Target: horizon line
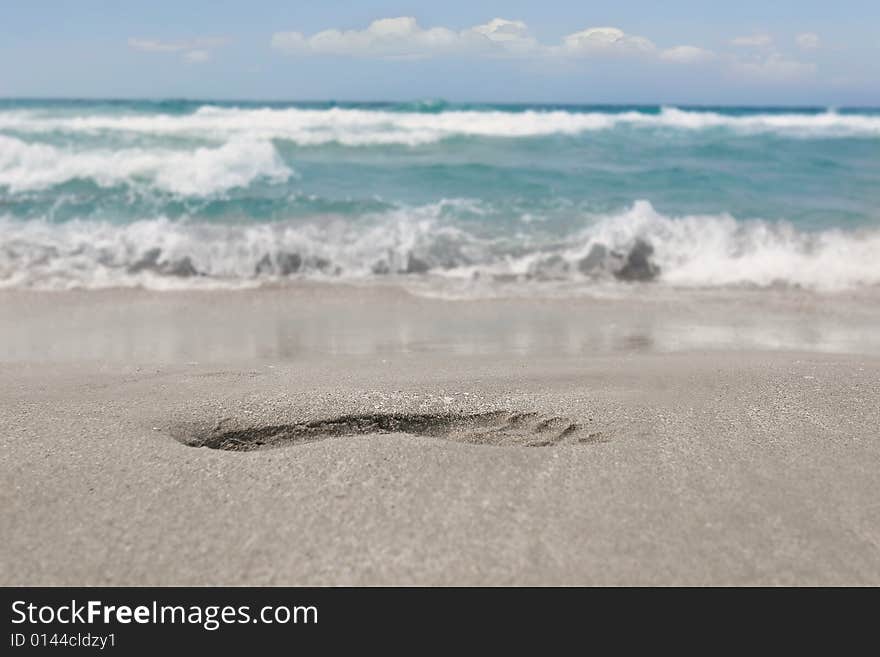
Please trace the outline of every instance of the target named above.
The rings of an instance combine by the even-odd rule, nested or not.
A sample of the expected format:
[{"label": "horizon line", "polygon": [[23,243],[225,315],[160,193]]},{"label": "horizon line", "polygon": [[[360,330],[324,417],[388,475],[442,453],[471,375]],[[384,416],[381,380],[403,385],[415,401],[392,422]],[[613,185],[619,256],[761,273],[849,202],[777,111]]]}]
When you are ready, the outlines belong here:
[{"label": "horizon line", "polygon": [[315,99],[268,98],[159,96],[58,96],[46,95],[6,96],[0,95],[0,102],[8,101],[21,102],[33,101],[48,102],[137,102],[160,103],[178,102],[195,103],[237,103],[312,104],[333,103],[375,105],[431,103],[456,105],[535,106],[545,105],[579,107],[658,107],[756,109],[842,110],[854,109],[880,110],[880,105],[860,104],[817,104],[729,103],[661,102],[561,101],[500,101],[478,100],[452,100],[440,98],[380,99],[345,99],[333,98]]}]

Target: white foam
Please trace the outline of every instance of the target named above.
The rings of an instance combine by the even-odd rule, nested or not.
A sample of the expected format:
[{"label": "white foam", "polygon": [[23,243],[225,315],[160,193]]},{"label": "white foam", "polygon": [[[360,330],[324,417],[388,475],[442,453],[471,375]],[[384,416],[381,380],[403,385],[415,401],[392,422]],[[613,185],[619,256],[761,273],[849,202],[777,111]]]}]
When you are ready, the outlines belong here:
[{"label": "white foam", "polygon": [[769,286],[780,283],[825,290],[840,290],[859,286],[880,284],[880,230],[800,232],[787,222],[740,221],[729,215],[715,215],[671,217],[659,213],[646,201],[638,201],[626,212],[600,220],[583,234],[583,246],[567,254],[574,261],[597,243],[624,250],[638,238],[646,239],[654,248],[654,259],[661,268],[661,281],[672,285],[702,287],[748,284],[759,286]]},{"label": "white foam", "polygon": [[[157,288],[249,285],[274,278],[256,274],[257,265],[267,254],[296,253],[304,263],[296,276],[366,281],[384,279],[375,273],[379,264],[394,277],[405,271],[412,256],[430,265],[430,277],[461,287],[471,285],[476,277],[482,286],[499,275],[518,277],[513,284],[550,278],[583,288],[597,283],[579,272],[578,264],[596,243],[625,254],[639,238],[654,246],[653,260],[662,268],[657,285],[679,287],[760,286],[792,285],[830,291],[880,285],[880,234],[879,230],[802,232],[783,222],[740,221],[729,215],[669,217],[658,212],[646,201],[638,201],[627,211],[603,217],[584,217],[581,230],[547,244],[522,235],[516,239],[478,237],[443,220],[444,203],[400,210],[355,220],[320,216],[309,222],[233,225],[176,222],[161,218],[120,225],[94,221],[74,221],[58,224],[41,221],[0,220],[0,287],[48,288],[52,289],[139,286]],[[201,275],[181,278],[163,272],[162,267],[133,268],[152,249],[160,250],[159,266],[187,259]],[[534,276],[547,261],[551,263],[548,276]],[[606,276],[602,286],[614,280]]]},{"label": "white foam", "polygon": [[764,113],[732,115],[706,111],[688,111],[675,108],[663,108],[653,124],[657,125],[692,130],[699,130],[713,128],[727,128],[743,132],[778,133],[790,136],[808,137],[841,136],[880,136],[880,115],[843,114],[833,111],[827,111],[820,113]]},{"label": "white foam", "polygon": [[102,186],[111,186],[123,183],[143,183],[175,194],[202,196],[246,186],[261,177],[279,181],[287,180],[293,173],[282,161],[271,142],[240,137],[231,140],[216,148],[202,147],[186,151],[162,149],[128,148],[116,150],[77,150],[38,143],[28,143],[16,138],[0,135],[0,186],[7,186],[12,193],[44,189],[77,179],[89,179]]},{"label": "white foam", "polygon": [[395,112],[367,109],[239,108],[204,106],[189,114],[94,114],[78,116],[60,116],[47,111],[23,110],[0,112],[0,129],[28,133],[56,132],[93,135],[105,132],[119,132],[158,136],[208,139],[223,142],[232,138],[246,138],[254,140],[285,139],[304,146],[334,143],[350,146],[364,146],[384,144],[421,145],[456,136],[523,138],[560,134],[573,135],[625,125],[686,130],[727,129],[743,132],[770,132],[797,137],[848,136],[880,137],[880,115],[842,114],[831,111],[819,113],[764,113],[733,115],[714,112],[664,108],[658,113],[631,111],[617,113],[527,110],[518,112],[458,110],[437,113]]},{"label": "white foam", "polygon": [[[390,271],[405,270],[410,254],[458,240],[460,233],[455,228],[436,225],[442,203],[384,215],[366,224],[325,217],[304,225],[283,224],[219,225],[176,222],[161,218],[118,225],[95,221],[71,221],[59,224],[41,221],[0,220],[0,287],[17,288],[61,289],[142,286],[159,289],[211,285],[236,285],[254,279],[257,264],[268,254],[291,253],[303,257],[302,275],[321,278],[341,276],[346,279],[359,279],[371,276],[374,265],[384,263]],[[157,265],[175,263],[187,258],[201,275],[184,278],[160,275],[155,268],[131,269],[155,248],[161,251]]]}]

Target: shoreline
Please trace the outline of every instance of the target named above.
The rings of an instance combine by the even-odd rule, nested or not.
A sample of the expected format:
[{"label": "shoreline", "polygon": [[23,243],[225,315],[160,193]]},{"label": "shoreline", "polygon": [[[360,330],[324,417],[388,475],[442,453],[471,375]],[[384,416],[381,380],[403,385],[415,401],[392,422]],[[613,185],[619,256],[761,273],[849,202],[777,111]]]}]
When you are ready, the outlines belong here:
[{"label": "shoreline", "polygon": [[320,355],[360,355],[390,353],[446,353],[586,356],[611,353],[663,353],[728,350],[789,351],[880,355],[880,293],[872,289],[832,294],[801,290],[667,290],[646,284],[615,289],[615,295],[550,298],[440,299],[419,295],[400,285],[363,286],[309,282],[241,290],[160,291],[125,289],[54,291],[0,290],[0,362],[73,362],[83,360],[138,362],[214,362],[284,360]]}]

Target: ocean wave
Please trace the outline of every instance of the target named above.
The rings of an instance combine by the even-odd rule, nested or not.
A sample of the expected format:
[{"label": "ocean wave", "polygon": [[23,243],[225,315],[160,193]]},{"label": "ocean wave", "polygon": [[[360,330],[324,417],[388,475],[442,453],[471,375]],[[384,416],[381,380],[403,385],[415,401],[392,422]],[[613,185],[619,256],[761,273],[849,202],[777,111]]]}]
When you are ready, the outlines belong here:
[{"label": "ocean wave", "polygon": [[802,232],[783,222],[740,221],[729,215],[670,217],[656,211],[648,201],[639,201],[625,211],[601,217],[584,217],[580,228],[560,238],[480,237],[442,220],[442,204],[396,210],[356,221],[323,216],[311,222],[236,225],[178,222],[160,218],[119,225],[94,221],[72,221],[61,224],[7,219],[0,221],[0,287],[53,289],[142,286],[155,289],[253,285],[292,279],[363,281],[432,279],[460,284],[540,285],[561,282],[583,288],[601,282],[651,281],[652,285],[692,287],[792,285],[821,290],[839,290],[880,284],[880,230]]},{"label": "ocean wave", "polygon": [[142,183],[163,191],[181,195],[204,196],[247,185],[260,178],[283,182],[293,175],[293,171],[286,166],[270,141],[241,137],[234,138],[218,147],[201,147],[189,150],[154,149],[138,148],[78,150],[28,142],[12,137],[0,135],[0,185],[15,193],[45,189],[75,180],[90,180],[102,187]]},{"label": "ocean wave", "polygon": [[0,111],[0,130],[22,133],[66,133],[94,135],[109,132],[135,133],[144,135],[224,141],[237,137],[261,141],[280,139],[307,146],[335,143],[347,146],[396,145],[417,146],[455,137],[521,138],[555,135],[574,135],[624,126],[695,131],[713,129],[724,129],[742,133],[770,133],[799,138],[855,136],[860,137],[880,137],[880,115],[833,112],[759,112],[734,114],[669,107],[653,112],[635,110],[615,112],[528,109],[520,111],[480,110],[450,110],[435,112],[415,112],[333,107],[328,109],[288,108],[237,108],[206,105],[188,114],[139,113],[120,114],[96,113],[70,116],[32,110]]},{"label": "ocean wave", "polygon": [[[607,244],[625,246],[641,238],[652,245],[663,282],[672,285],[706,287],[748,284],[762,287],[785,284],[817,289],[836,290],[880,283],[880,231],[873,229],[850,231],[835,229],[813,232],[800,231],[787,222],[741,221],[728,214],[670,217],[656,211],[648,201],[638,201],[626,212],[601,220],[582,235],[588,244]],[[571,254],[577,257],[583,250]]]}]

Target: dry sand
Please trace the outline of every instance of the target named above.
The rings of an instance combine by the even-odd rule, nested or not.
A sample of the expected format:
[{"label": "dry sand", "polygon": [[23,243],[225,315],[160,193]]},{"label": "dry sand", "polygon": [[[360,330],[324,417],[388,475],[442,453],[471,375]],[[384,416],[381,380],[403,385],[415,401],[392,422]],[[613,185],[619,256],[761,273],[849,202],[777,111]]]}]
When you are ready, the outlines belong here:
[{"label": "dry sand", "polygon": [[[417,299],[395,290],[310,287],[230,293],[11,293],[0,294],[0,585],[413,584],[880,584],[880,363],[876,304],[867,299],[766,292],[593,300],[463,302]],[[205,443],[244,451],[192,446]]]}]

